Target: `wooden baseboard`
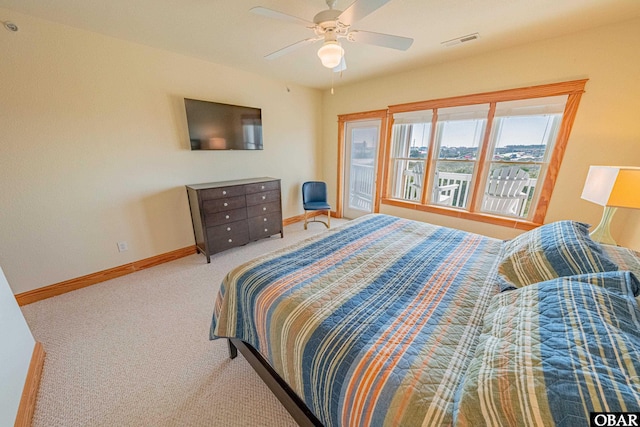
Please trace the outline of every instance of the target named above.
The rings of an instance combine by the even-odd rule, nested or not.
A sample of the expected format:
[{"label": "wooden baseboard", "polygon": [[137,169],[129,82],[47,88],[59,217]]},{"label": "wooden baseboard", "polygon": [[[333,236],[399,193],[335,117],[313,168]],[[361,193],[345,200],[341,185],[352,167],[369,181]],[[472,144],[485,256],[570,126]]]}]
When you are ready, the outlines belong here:
[{"label": "wooden baseboard", "polygon": [[17,302],[21,306],[79,289],[108,280],[171,261],[196,253],[196,247],[194,245],[123,265],[65,281],[29,291],[15,295]]},{"label": "wooden baseboard", "polygon": [[[171,261],[196,253],[196,246],[194,245],[134,262],[54,284],[15,295],[17,302],[21,306],[36,302],[44,299],[59,295],[112,279],[167,262]],[[304,214],[284,219],[282,224],[285,226],[304,220]],[[309,213],[307,217],[312,217],[324,214],[324,212],[319,211]],[[331,217],[337,217],[336,212],[331,212]]]},{"label": "wooden baseboard", "polygon": [[[283,225],[285,226],[290,225],[294,223],[304,221],[304,214],[301,214],[296,216],[288,218],[283,220]],[[312,218],[316,216],[326,215],[326,211],[312,211],[314,212],[309,212],[307,215],[308,218]],[[335,218],[339,218],[338,217],[336,213],[337,212],[331,211],[331,216]]]},{"label": "wooden baseboard", "polygon": [[15,422],[14,427],[31,427],[33,417],[35,410],[36,401],[43,369],[45,354],[42,344],[40,342],[36,342],[29,367]]}]

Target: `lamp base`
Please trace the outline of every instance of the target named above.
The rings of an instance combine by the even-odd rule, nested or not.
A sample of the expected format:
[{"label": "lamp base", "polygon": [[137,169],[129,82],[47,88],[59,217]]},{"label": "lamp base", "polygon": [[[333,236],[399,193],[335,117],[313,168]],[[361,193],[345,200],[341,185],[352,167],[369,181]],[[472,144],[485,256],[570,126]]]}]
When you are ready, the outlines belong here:
[{"label": "lamp base", "polygon": [[613,245],[617,245],[616,241],[612,238],[610,231],[610,225],[613,216],[617,209],[616,207],[605,206],[602,218],[598,225],[590,234],[591,239],[597,242],[605,244]]}]

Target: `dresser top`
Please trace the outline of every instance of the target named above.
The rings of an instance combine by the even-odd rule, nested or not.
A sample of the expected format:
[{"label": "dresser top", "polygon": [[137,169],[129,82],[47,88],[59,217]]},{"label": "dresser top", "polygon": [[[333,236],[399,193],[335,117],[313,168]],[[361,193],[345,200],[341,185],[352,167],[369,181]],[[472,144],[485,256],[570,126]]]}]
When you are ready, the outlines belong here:
[{"label": "dresser top", "polygon": [[226,187],[231,186],[251,184],[270,181],[280,181],[280,179],[268,177],[260,177],[258,178],[252,178],[236,180],[223,181],[217,182],[188,185],[185,187],[195,190],[200,190],[214,188]]}]

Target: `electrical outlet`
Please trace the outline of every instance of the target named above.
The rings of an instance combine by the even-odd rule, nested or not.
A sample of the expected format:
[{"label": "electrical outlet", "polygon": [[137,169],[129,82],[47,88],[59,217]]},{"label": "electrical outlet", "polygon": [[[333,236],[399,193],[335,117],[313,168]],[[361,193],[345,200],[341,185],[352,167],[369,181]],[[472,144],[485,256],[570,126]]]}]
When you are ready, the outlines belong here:
[{"label": "electrical outlet", "polygon": [[122,241],[117,243],[118,249],[119,252],[123,252],[128,250],[128,244],[126,241]]}]

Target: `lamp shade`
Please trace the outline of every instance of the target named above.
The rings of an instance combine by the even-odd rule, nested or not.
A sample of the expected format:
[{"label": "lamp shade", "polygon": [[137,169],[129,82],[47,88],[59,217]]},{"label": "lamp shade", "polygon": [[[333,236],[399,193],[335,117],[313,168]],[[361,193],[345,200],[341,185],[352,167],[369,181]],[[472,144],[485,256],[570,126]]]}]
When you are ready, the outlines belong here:
[{"label": "lamp shade", "polygon": [[334,68],[340,64],[344,51],[337,41],[326,41],[320,48],[317,53],[323,65],[328,68]]},{"label": "lamp shade", "polygon": [[600,166],[591,166],[584,186],[581,198],[603,206],[630,208],[640,208],[640,167]]}]

